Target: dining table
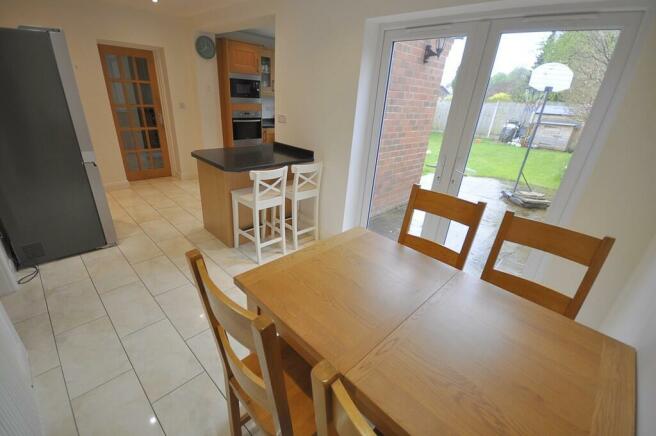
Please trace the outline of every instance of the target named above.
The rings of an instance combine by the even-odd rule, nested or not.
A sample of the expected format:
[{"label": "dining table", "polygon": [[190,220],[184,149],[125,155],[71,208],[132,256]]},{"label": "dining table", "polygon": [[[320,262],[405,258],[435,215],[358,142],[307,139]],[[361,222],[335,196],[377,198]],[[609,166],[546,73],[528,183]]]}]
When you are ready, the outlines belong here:
[{"label": "dining table", "polygon": [[636,413],[636,353],[632,347],[455,268],[366,229],[354,228],[236,276],[234,281],[260,313],[272,318],[281,337],[312,366],[326,358],[341,374],[344,383],[358,408],[384,435],[480,434],[555,435],[584,434],[634,434]]}]

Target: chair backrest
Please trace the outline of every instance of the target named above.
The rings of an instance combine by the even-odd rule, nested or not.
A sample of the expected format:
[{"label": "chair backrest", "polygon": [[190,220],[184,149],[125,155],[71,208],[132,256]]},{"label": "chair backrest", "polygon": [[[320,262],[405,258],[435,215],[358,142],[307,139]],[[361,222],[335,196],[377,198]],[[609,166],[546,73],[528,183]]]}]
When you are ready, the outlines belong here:
[{"label": "chair backrest", "polygon": [[[513,212],[507,211],[503,219],[481,276],[482,279],[572,319],[576,317],[607,257],[616,239],[610,237],[598,238],[556,226],[515,216]],[[573,298],[567,296],[537,283],[495,269],[495,265],[504,240],[546,252],[575,262],[588,267],[586,272]]]},{"label": "chair backrest", "polygon": [[307,191],[319,191],[320,187],[322,171],[322,163],[320,162],[309,164],[296,164],[291,166],[291,169],[294,176],[292,187],[294,192]]},{"label": "chair backrest", "polygon": [[[283,376],[281,353],[275,326],[271,320],[261,315],[256,314],[241,307],[222,292],[209,276],[202,256],[197,249],[187,252],[186,256],[195,280],[209,322],[222,358],[226,380],[226,389],[230,386],[242,405],[253,419],[263,428],[268,424],[257,420],[259,415],[253,408],[253,403],[270,413],[276,430],[283,435],[292,434],[291,420]],[[228,334],[257,355],[262,377],[255,373],[244,364],[231,346]]]},{"label": "chair backrest", "polygon": [[253,200],[255,204],[268,202],[273,204],[278,204],[284,200],[288,169],[289,167],[285,166],[280,168],[271,170],[253,170],[249,172],[250,179],[254,181],[253,186]]},{"label": "chair backrest", "polygon": [[[475,236],[486,205],[484,202],[473,203],[453,196],[422,189],[416,183],[412,188],[408,204],[400,232],[398,242],[459,269],[463,268]],[[468,226],[468,230],[459,253],[453,250],[429,240],[409,234],[410,227],[414,210],[421,210]]]},{"label": "chair backrest", "polygon": [[328,361],[324,360],[315,366],[311,373],[314,409],[318,436],[374,436],[375,434],[370,424],[357,408],[344,386],[339,373]]}]

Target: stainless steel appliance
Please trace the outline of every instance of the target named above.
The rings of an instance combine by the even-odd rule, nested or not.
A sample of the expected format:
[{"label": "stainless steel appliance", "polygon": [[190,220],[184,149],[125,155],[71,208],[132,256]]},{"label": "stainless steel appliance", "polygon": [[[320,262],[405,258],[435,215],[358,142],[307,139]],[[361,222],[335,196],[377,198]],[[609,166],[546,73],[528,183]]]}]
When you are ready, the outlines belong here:
[{"label": "stainless steel appliance", "polygon": [[230,85],[230,90],[231,102],[236,103],[261,103],[260,85],[261,81],[261,76],[257,75],[240,74],[236,73],[232,73],[229,75]]},{"label": "stainless steel appliance", "polygon": [[257,111],[233,111],[232,115],[233,145],[249,145],[260,144],[262,140],[262,131],[261,112]]},{"label": "stainless steel appliance", "polygon": [[83,112],[70,58],[63,33],[52,29],[16,29],[0,28],[0,60],[4,66],[0,70],[0,195],[0,236],[17,269],[92,250],[116,242],[116,236]]}]

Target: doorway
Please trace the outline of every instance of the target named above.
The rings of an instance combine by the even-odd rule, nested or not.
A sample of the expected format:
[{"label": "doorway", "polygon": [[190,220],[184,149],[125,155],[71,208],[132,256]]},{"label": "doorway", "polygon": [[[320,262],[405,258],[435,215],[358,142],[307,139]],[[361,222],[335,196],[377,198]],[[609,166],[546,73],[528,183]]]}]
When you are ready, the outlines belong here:
[{"label": "doorway", "polygon": [[132,181],[171,175],[169,154],[162,113],[162,108],[154,60],[153,51],[99,44],[98,46],[105,80],[127,180]]},{"label": "doorway", "polygon": [[[639,14],[625,13],[498,19],[416,29],[386,30],[380,77],[386,78],[379,90],[376,105],[375,149],[377,155],[367,223],[368,228],[393,239],[397,238],[411,185],[418,182],[424,188],[474,201],[485,201],[488,206],[464,270],[480,274],[505,211],[509,210],[531,219],[553,222],[573,188],[603,117],[635,35]],[[457,223],[416,212],[412,218],[411,232],[458,250],[464,239],[466,228]],[[548,93],[529,85],[533,73],[543,64],[562,64],[574,74],[568,88]],[[504,246],[498,267],[521,276],[531,253],[517,246]],[[436,78],[430,76],[430,68],[441,69]],[[413,53],[408,46],[420,48]]]}]

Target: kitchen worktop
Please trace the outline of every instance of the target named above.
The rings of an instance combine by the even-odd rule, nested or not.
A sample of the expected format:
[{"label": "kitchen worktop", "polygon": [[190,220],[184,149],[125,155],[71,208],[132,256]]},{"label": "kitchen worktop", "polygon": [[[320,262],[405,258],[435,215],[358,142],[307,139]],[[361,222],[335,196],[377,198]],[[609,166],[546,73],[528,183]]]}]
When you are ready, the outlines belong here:
[{"label": "kitchen worktop", "polygon": [[310,150],[300,148],[281,143],[276,142],[269,144],[197,150],[191,153],[193,157],[208,164],[227,172],[238,172],[270,168],[287,165],[311,162],[314,160],[314,152]]}]

